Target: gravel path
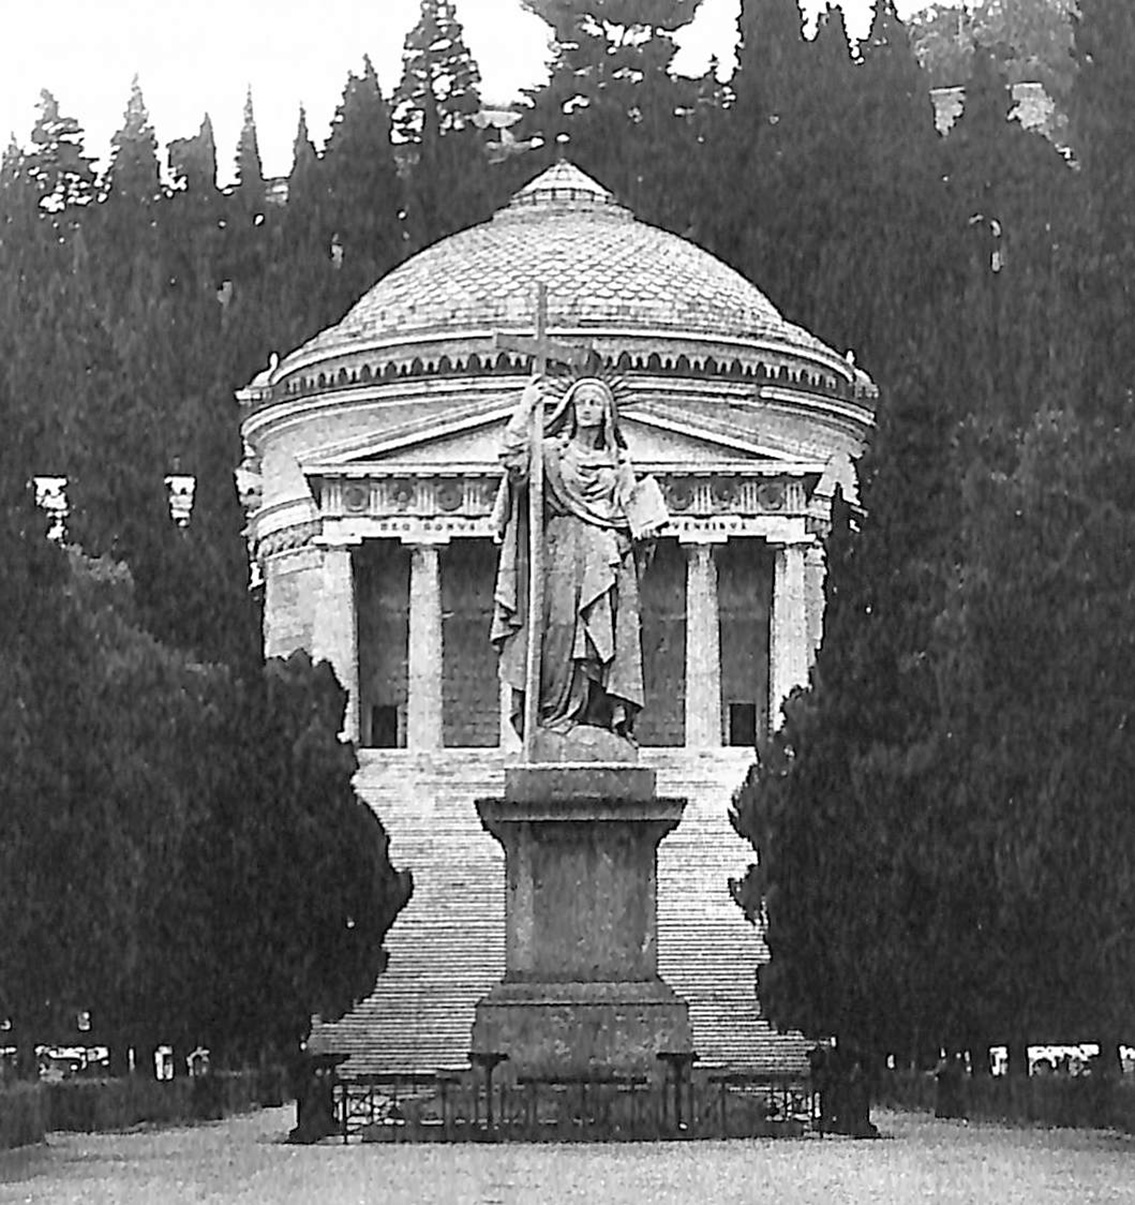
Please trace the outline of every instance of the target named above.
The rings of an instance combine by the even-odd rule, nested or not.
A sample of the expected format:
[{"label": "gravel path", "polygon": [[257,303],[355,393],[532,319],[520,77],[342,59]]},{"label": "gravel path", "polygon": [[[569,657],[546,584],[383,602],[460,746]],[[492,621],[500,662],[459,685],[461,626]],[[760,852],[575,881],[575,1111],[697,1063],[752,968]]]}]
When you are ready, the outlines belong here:
[{"label": "gravel path", "polygon": [[1059,1130],[1043,1131],[937,1121],[921,1115],[875,1114],[886,1137],[874,1142],[828,1139],[560,1146],[414,1146],[325,1144],[301,1149],[281,1144],[293,1112],[281,1109],[196,1127],[105,1135],[53,1135],[45,1146],[0,1154],[0,1202],[177,1205],[184,1202],[236,1202],[293,1205],[456,1203],[463,1205],[552,1205],[559,1202],[600,1202],[604,1205],[662,1205],[797,1202],[807,1205],[838,1205],[842,1202],[992,1202],[998,1205],[1135,1201],[1135,1139],[1098,1132]]}]

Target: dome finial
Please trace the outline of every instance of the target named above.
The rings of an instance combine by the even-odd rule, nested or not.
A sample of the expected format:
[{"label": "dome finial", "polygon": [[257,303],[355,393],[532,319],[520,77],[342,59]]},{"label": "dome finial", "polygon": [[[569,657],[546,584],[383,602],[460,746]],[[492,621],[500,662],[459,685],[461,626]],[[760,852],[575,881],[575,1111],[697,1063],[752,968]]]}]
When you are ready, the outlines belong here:
[{"label": "dome finial", "polygon": [[611,193],[565,158],[561,157],[555,165],[547,169],[514,195],[509,205],[498,213],[498,217],[534,207],[559,206],[598,208],[631,216],[618,205]]},{"label": "dome finial", "polygon": [[568,150],[570,142],[570,134],[566,132],[562,132],[556,136],[556,160],[557,164],[567,163],[568,159]]}]

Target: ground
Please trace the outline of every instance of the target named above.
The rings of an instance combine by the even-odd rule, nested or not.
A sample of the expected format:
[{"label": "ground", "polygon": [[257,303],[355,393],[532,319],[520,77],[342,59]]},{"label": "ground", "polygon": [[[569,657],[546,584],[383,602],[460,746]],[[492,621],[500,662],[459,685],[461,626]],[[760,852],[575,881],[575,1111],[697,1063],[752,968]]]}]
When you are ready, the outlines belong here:
[{"label": "ground", "polygon": [[485,1145],[413,1146],[326,1144],[308,1148],[281,1145],[294,1116],[288,1108],[196,1127],[105,1135],[53,1135],[45,1146],[0,1154],[0,1203],[111,1205],[239,1202],[278,1205],[358,1205],[364,1202],[493,1205],[600,1202],[604,1205],[769,1202],[838,1205],[843,1202],[995,1203],[999,1205],[1135,1201],[1135,1138],[1098,1132],[1024,1129],[933,1120],[927,1116],[875,1113],[885,1137],[876,1141],[825,1139],[568,1146]]}]

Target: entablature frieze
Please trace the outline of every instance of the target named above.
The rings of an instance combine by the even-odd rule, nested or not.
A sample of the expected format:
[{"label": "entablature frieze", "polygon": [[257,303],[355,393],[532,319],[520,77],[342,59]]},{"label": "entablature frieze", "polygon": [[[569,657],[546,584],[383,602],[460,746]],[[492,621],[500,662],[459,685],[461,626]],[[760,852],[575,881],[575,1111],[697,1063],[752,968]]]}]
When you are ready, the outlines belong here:
[{"label": "entablature frieze", "polygon": [[[338,542],[362,539],[396,539],[406,542],[455,538],[492,538],[497,534],[492,519],[500,479],[499,472],[469,475],[451,474],[382,477],[324,476],[318,481],[322,541]],[[725,474],[719,473],[660,475],[659,482],[671,514],[671,523],[659,534],[688,540],[754,537],[777,542],[802,542],[810,538],[810,508],[819,473],[795,476]]]},{"label": "entablature frieze", "polygon": [[[486,518],[492,514],[501,479],[498,469],[469,472],[440,471],[423,473],[361,476],[355,473],[310,477],[321,515],[325,520],[364,519]],[[807,516],[820,473],[775,473],[774,465],[759,466],[738,466],[734,472],[702,469],[655,474],[671,513],[676,517],[765,516]]]},{"label": "entablature frieze", "polygon": [[[404,544],[423,543],[445,543],[453,539],[472,538],[491,539],[498,535],[490,516],[404,516],[328,519],[324,526],[323,541],[334,546],[370,539],[397,540]],[[773,544],[809,544],[813,538],[806,520],[799,516],[743,515],[692,516],[674,516],[671,521],[659,534],[661,538],[677,538],[680,543],[722,543],[734,538],[757,538]]]}]

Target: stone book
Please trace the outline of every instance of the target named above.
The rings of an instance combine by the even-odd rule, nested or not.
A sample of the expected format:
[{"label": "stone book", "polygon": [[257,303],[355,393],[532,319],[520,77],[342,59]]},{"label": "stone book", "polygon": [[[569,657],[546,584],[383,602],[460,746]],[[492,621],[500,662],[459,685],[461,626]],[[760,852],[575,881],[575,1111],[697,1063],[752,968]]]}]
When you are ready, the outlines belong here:
[{"label": "stone book", "polygon": [[647,475],[637,481],[626,502],[625,509],[633,540],[649,539],[657,535],[670,521],[670,516],[660,487],[653,476]]}]

